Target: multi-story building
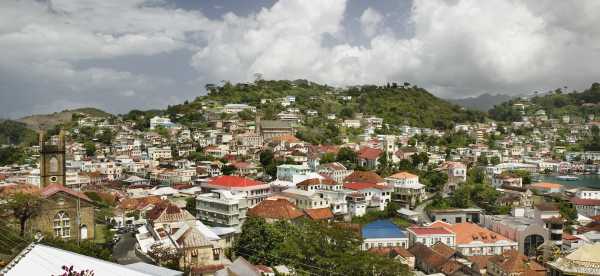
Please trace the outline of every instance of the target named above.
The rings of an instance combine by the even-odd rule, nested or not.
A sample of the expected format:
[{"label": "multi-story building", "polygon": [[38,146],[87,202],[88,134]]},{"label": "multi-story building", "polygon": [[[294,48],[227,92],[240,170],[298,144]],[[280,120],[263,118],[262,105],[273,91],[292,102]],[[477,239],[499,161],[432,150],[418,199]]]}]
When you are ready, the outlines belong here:
[{"label": "multi-story building", "polygon": [[579,189],[576,193],[576,197],[578,198],[585,199],[600,199],[600,190],[584,189]]},{"label": "multi-story building", "polygon": [[167,159],[171,159],[172,157],[172,151],[170,147],[166,146],[167,147],[150,147],[147,149],[148,155],[149,158],[153,160]]},{"label": "multi-story building", "polygon": [[237,193],[227,190],[214,190],[210,193],[199,194],[196,198],[197,217],[202,221],[211,225],[227,227],[241,227],[241,226],[245,220],[248,207],[245,195],[241,193]]},{"label": "multi-story building", "polygon": [[425,186],[419,183],[419,179],[418,176],[407,172],[400,172],[385,178],[386,182],[394,187],[394,199],[407,204],[411,206],[415,206],[419,202],[425,199]]},{"label": "multi-story building", "polygon": [[454,192],[459,184],[466,181],[466,174],[467,170],[466,166],[462,163],[458,162],[444,162],[440,168],[445,171],[448,176],[448,180],[444,188],[445,193],[450,193]]},{"label": "multi-story building", "polygon": [[226,113],[236,113],[240,112],[244,110],[248,110],[252,112],[256,112],[256,107],[245,104],[226,104],[223,109],[223,112]]},{"label": "multi-story building", "polygon": [[438,242],[442,242],[450,247],[454,247],[456,239],[456,234],[449,229],[445,227],[419,226],[412,226],[406,229],[409,237],[409,245],[412,246],[416,242],[421,243],[429,247],[433,245]]},{"label": "multi-story building", "polygon": [[483,256],[498,255],[508,250],[518,250],[518,243],[509,239],[504,236],[472,223],[465,222],[454,224],[449,224],[441,221],[437,221],[429,225],[433,227],[442,227],[447,228],[456,234],[456,249],[465,256]]},{"label": "multi-story building", "polygon": [[170,121],[170,119],[165,117],[156,116],[150,119],[150,129],[153,130],[157,128],[158,127],[170,128],[176,125]]},{"label": "multi-story building", "polygon": [[339,183],[343,183],[344,179],[352,173],[352,170],[348,170],[344,165],[338,162],[334,162],[332,163],[322,164],[317,167],[317,172],[322,175],[326,176],[332,179],[336,182]]},{"label": "multi-story building", "polygon": [[344,183],[343,187],[350,193],[359,193],[363,195],[367,207],[375,208],[379,210],[384,210],[387,205],[391,200],[393,188],[391,185],[386,185],[382,183],[381,184],[377,183],[355,182]]},{"label": "multi-story building", "polygon": [[277,166],[277,179],[279,180],[288,181],[292,181],[294,175],[306,175],[310,173],[310,168],[306,165],[300,165],[285,164]]},{"label": "multi-story building", "polygon": [[204,192],[211,192],[214,190],[227,190],[243,194],[247,200],[248,208],[251,208],[271,195],[271,190],[268,184],[255,180],[238,176],[228,176],[224,175],[211,178],[206,182],[201,184],[202,190]]}]

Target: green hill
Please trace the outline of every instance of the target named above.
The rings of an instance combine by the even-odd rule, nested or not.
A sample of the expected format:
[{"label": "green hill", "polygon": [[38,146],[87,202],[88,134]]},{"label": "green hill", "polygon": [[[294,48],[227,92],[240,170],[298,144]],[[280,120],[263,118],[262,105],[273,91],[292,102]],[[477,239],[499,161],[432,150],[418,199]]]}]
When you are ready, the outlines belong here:
[{"label": "green hill", "polygon": [[271,118],[284,109],[277,103],[277,99],[287,96],[295,96],[296,102],[292,105],[304,112],[308,110],[315,110],[323,117],[328,114],[335,114],[340,118],[350,118],[357,113],[382,117],[385,123],[396,125],[408,124],[414,126],[443,129],[451,128],[456,123],[479,121],[485,120],[485,113],[465,109],[436,97],[424,89],[415,86],[391,84],[384,86],[377,86],[369,85],[352,87],[343,90],[304,80],[289,81],[285,80],[273,81],[259,80],[253,83],[224,84],[219,86],[207,84],[208,95],[200,97],[190,103],[168,107],[167,112],[172,115],[198,111],[203,104],[215,107],[230,103],[245,103],[258,107],[261,111],[263,117],[267,119]]},{"label": "green hill", "polygon": [[[489,112],[490,116],[495,120],[504,121],[512,121],[519,120],[523,113],[526,115],[532,115],[537,111],[543,109],[549,117],[555,117],[565,115],[572,115],[586,118],[590,113],[600,117],[600,83],[593,83],[591,87],[581,92],[564,93],[560,88],[540,96],[535,96],[527,100],[519,99],[514,99],[495,106]],[[523,111],[518,110],[513,106],[518,103],[522,103],[526,106]]]},{"label": "green hill", "polygon": [[27,145],[31,145],[37,143],[38,138],[36,132],[28,128],[26,124],[20,122],[9,120],[5,120],[0,122],[0,145],[4,145],[8,144],[13,145],[20,145],[22,144]]},{"label": "green hill", "polygon": [[94,117],[107,117],[112,116],[111,114],[96,108],[77,108],[79,109],[66,110],[49,114],[32,115],[28,116],[18,119],[18,121],[26,124],[30,128],[34,130],[46,130],[51,129],[55,126],[59,124],[63,124],[71,122],[73,114],[83,114]]}]

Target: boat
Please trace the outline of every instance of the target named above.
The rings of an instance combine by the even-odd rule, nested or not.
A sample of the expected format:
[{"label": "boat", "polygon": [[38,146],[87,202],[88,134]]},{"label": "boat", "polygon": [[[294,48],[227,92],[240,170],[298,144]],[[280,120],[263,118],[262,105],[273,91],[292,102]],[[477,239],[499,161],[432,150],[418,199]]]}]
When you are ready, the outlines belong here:
[{"label": "boat", "polygon": [[562,176],[557,176],[557,179],[568,181],[574,181],[578,180],[578,177],[569,175],[560,175]]}]

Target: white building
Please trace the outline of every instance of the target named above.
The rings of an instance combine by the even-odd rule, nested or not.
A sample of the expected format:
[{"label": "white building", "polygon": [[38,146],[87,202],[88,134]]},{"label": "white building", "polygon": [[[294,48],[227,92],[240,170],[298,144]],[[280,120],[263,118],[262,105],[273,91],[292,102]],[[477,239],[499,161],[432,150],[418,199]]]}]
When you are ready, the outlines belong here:
[{"label": "white building", "polygon": [[306,165],[300,165],[285,164],[277,166],[277,179],[279,180],[288,181],[292,181],[295,174],[296,175],[306,175],[310,173],[310,168]]},{"label": "white building", "polygon": [[160,126],[160,127],[169,128],[173,127],[175,124],[171,122],[171,121],[169,118],[165,117],[156,116],[150,119],[150,129],[153,130]]},{"label": "white building", "polygon": [[166,146],[164,147],[150,147],[147,149],[148,155],[149,158],[153,160],[167,159],[171,159],[172,157],[172,151],[170,147]]},{"label": "white building", "polygon": [[200,194],[196,198],[197,217],[202,221],[211,225],[223,226],[226,227],[241,227],[241,226],[245,220],[248,207],[245,194],[234,192],[227,190],[220,190],[216,189],[209,193]]},{"label": "white building", "polygon": [[449,229],[445,227],[437,226],[439,227],[423,226],[413,226],[406,229],[409,236],[409,245],[411,246],[417,242],[421,243],[428,247],[430,247],[436,243],[441,242],[453,248],[455,248],[456,234]]},{"label": "white building", "polygon": [[600,199],[600,190],[582,189],[581,189],[576,192],[576,196],[577,198],[586,199]]},{"label": "white building", "polygon": [[247,109],[253,112],[256,112],[256,107],[245,104],[226,104],[223,109],[223,112],[228,113],[237,113]]}]

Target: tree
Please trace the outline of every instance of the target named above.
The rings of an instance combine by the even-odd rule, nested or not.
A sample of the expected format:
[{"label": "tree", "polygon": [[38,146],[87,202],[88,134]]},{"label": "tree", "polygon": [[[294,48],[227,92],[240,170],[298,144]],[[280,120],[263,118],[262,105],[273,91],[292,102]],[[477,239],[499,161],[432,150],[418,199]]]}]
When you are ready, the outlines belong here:
[{"label": "tree", "polygon": [[492,156],[490,159],[490,163],[493,165],[498,165],[500,162],[500,158],[497,156]]},{"label": "tree", "polygon": [[245,109],[237,113],[238,117],[242,120],[249,121],[254,120],[256,115],[255,113],[248,109]]},{"label": "tree", "polygon": [[87,270],[76,271],[72,265],[70,266],[63,265],[62,268],[63,272],[56,276],[93,276],[95,275],[93,271],[85,269]]},{"label": "tree", "polygon": [[95,145],[96,144],[90,141],[86,141],[84,144],[85,152],[86,152],[86,156],[95,156],[96,150],[97,150]]},{"label": "tree", "polygon": [[336,158],[338,162],[342,163],[345,166],[350,169],[354,168],[357,161],[358,157],[357,153],[351,149],[347,147],[343,147],[339,149],[339,150]]},{"label": "tree", "polygon": [[264,149],[266,150],[261,151],[259,157],[260,162],[263,167],[273,163],[274,158],[274,154],[272,150],[268,149]]},{"label": "tree", "polygon": [[230,165],[226,165],[221,167],[221,171],[223,175],[233,175],[231,174],[235,173],[236,169],[234,166]]},{"label": "tree", "polygon": [[336,158],[335,154],[331,153],[326,153],[321,156],[321,158],[320,163],[324,163],[322,164],[334,162],[336,161]]},{"label": "tree", "polygon": [[196,205],[196,201],[195,197],[188,197],[190,198],[186,198],[186,204],[185,209],[193,215],[196,216],[197,212]]},{"label": "tree", "polygon": [[20,227],[20,236],[24,236],[26,224],[28,220],[36,215],[40,212],[43,199],[41,197],[38,192],[16,191],[18,192],[11,193],[3,197],[2,210],[12,212],[12,215],[18,220]]},{"label": "tree", "polygon": [[411,156],[413,168],[414,167],[417,168],[423,167],[421,166],[428,164],[429,160],[429,158],[427,152],[421,152],[419,153],[414,154]]},{"label": "tree", "polygon": [[181,256],[181,253],[177,251],[177,249],[172,248],[164,246],[161,244],[156,243],[151,246],[148,252],[149,256],[160,265],[173,269],[179,269],[179,260]]},{"label": "tree", "polygon": [[114,135],[112,131],[108,129],[104,129],[104,131],[98,136],[98,140],[102,143],[106,144],[107,145],[111,145],[114,138]]}]

